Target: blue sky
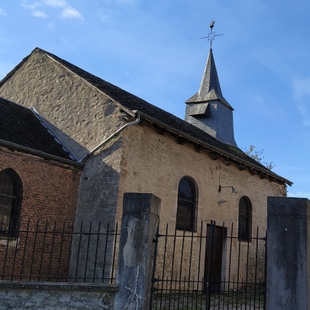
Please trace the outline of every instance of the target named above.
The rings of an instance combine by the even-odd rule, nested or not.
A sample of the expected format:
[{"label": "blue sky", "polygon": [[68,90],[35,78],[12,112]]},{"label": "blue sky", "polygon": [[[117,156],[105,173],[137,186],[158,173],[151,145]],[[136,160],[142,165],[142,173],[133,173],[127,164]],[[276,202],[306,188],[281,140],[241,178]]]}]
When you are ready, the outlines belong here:
[{"label": "blue sky", "polygon": [[264,154],[263,162],[273,162],[275,166],[273,171],[295,183],[287,189],[289,196],[310,198],[310,55],[310,4],[308,0],[283,1],[250,0],[89,0],[17,0],[0,2],[0,80],[37,46],[44,49],[114,84],[179,117],[184,119],[185,101],[198,91],[209,49],[209,41],[199,39],[208,35],[210,21],[215,20],[214,32],[221,35],[213,41],[213,51],[224,98],[234,107],[235,138],[239,147],[244,150],[253,145]]}]

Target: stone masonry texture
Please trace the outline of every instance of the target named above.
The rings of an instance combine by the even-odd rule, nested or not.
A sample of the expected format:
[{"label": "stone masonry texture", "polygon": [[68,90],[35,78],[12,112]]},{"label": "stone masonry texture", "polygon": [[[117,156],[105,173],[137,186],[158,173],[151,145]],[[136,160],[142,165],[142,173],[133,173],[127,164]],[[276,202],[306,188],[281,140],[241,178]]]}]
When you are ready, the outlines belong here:
[{"label": "stone masonry texture", "polygon": [[[0,89],[0,96],[27,107],[33,107],[49,122],[50,126],[71,152],[79,159],[83,158],[86,154],[118,129],[125,124],[124,114],[113,100],[70,71],[65,69],[59,64],[43,53],[39,52],[32,54],[23,67],[19,69],[13,77]],[[82,220],[89,221],[94,219],[104,221],[114,221],[117,202],[121,155],[122,139],[111,141],[99,156],[89,159],[86,163],[81,178],[77,211],[77,222]]]},{"label": "stone masonry texture", "polygon": [[4,289],[1,284],[0,291],[0,310],[22,310],[26,309],[43,310],[76,310],[83,309],[106,310],[113,310],[114,296],[117,290],[117,287],[109,287],[105,286],[97,287],[78,285],[55,285],[38,283],[34,285],[20,284],[13,284],[8,283]]},{"label": "stone masonry texture", "polygon": [[[195,180],[198,189],[197,230],[194,234],[198,233],[201,224],[207,224],[212,220],[221,226],[229,227],[233,222],[237,230],[239,202],[242,196],[247,196],[252,202],[252,222],[253,232],[258,226],[263,237],[265,233],[267,216],[267,196],[286,196],[286,184],[280,184],[244,169],[226,158],[213,158],[204,150],[198,150],[191,142],[179,143],[177,137],[167,131],[158,132],[150,122],[143,120],[139,124],[128,128],[104,145],[87,160],[81,176],[77,213],[77,220],[93,220],[120,221],[122,217],[123,194],[127,192],[144,193],[152,193],[161,199],[160,223],[162,230],[167,223],[173,232],[175,225],[179,181],[183,176],[188,176]],[[130,120],[131,116],[121,109],[119,104],[97,89],[59,64],[42,52],[35,52],[27,60],[0,89],[0,96],[28,107],[34,106],[42,116],[55,126],[55,130],[73,153],[79,158],[85,155]],[[219,186],[234,186],[239,192],[233,195],[228,188],[219,191]],[[233,251],[237,250],[238,246],[246,247],[247,243],[240,244],[236,239]],[[224,204],[219,204],[219,200],[225,200]]]}]

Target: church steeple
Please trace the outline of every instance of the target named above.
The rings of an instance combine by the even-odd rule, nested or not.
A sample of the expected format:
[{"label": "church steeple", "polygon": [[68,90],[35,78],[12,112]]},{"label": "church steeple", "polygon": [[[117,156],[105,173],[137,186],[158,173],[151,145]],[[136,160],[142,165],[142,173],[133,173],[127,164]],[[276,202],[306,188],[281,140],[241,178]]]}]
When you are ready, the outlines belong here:
[{"label": "church steeple", "polygon": [[200,86],[199,90],[196,94],[186,101],[186,111],[185,120],[203,130],[220,141],[229,144],[236,146],[237,145],[234,139],[232,106],[229,104],[223,96],[216,68],[212,50],[212,41],[216,35],[211,31],[214,25],[213,21],[210,26],[211,32],[207,38],[211,41],[209,54]]},{"label": "church steeple", "polygon": [[186,101],[186,103],[195,103],[208,102],[212,100],[219,100],[223,104],[233,110],[233,109],[223,96],[222,93],[221,88],[213,55],[212,49],[211,47],[209,54],[200,86],[199,90],[196,94]]},{"label": "church steeple", "polygon": [[214,89],[215,93],[220,94],[218,95],[222,96],[222,93],[218,77],[214,59],[212,49],[211,47],[210,50],[208,60],[206,65],[205,70],[201,84],[198,94],[198,95],[202,97],[207,94],[213,89]]}]

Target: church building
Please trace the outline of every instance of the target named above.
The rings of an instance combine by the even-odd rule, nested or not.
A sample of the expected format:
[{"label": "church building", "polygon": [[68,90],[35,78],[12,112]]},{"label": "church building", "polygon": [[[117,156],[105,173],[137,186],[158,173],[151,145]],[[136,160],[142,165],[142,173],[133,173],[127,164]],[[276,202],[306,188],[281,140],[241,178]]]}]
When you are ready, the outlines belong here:
[{"label": "church building", "polygon": [[76,212],[76,222],[82,221],[101,220],[112,222],[120,221],[122,216],[123,195],[127,192],[144,193],[152,193],[161,199],[160,224],[162,228],[168,223],[170,228],[197,234],[201,225],[213,221],[227,227],[233,223],[237,228],[239,242],[250,241],[254,228],[259,226],[262,231],[266,231],[267,203],[267,196],[286,196],[286,186],[293,183],[268,169],[248,156],[238,147],[234,136],[233,121],[233,106],[224,98],[220,85],[212,49],[211,48],[198,92],[186,101],[185,118],[181,119],[70,63],[37,47],[32,53],[22,60],[0,83],[0,96],[28,108],[34,108],[46,128],[52,133],[68,152],[70,159],[83,166],[79,185]]}]

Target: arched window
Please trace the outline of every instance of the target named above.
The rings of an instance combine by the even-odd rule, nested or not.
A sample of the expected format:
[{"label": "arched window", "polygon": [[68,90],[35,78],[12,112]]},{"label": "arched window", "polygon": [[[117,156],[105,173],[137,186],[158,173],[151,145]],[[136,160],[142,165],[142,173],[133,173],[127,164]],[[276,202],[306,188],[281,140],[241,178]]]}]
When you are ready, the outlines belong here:
[{"label": "arched window", "polygon": [[20,209],[22,194],[22,184],[20,179],[17,173],[12,169],[5,169],[0,172],[0,236],[17,237],[17,228],[19,219]]},{"label": "arched window", "polygon": [[251,237],[252,229],[252,205],[250,200],[247,196],[243,196],[240,200],[239,205],[239,224],[238,237],[240,241],[250,241]]},{"label": "arched window", "polygon": [[192,178],[188,177],[184,177],[179,181],[178,192],[178,200],[176,220],[176,228],[181,230],[196,231],[197,206],[197,187],[195,182]]}]

